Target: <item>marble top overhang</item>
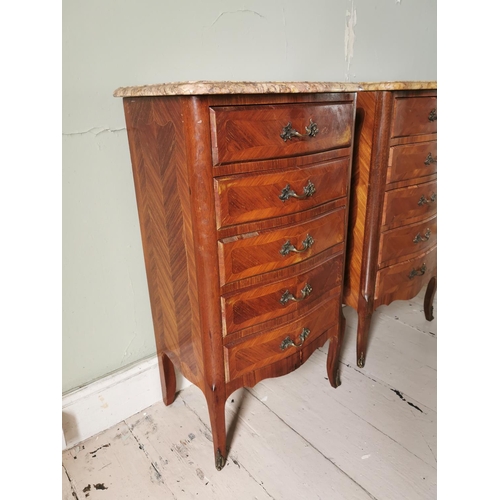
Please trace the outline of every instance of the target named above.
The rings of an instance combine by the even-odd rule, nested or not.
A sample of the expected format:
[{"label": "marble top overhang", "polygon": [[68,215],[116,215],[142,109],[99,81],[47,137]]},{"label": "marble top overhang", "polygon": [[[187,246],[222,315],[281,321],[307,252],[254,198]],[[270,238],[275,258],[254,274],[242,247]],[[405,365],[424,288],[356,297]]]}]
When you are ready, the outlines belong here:
[{"label": "marble top overhang", "polygon": [[209,81],[189,81],[185,82],[176,82],[138,86],[122,87],[115,90],[113,96],[118,97],[164,96],[171,95],[207,95],[230,94],[263,94],[286,93],[317,93],[340,92],[377,91],[385,90],[389,91],[402,90],[432,90],[437,89],[437,81],[407,81],[385,82],[275,82]]}]

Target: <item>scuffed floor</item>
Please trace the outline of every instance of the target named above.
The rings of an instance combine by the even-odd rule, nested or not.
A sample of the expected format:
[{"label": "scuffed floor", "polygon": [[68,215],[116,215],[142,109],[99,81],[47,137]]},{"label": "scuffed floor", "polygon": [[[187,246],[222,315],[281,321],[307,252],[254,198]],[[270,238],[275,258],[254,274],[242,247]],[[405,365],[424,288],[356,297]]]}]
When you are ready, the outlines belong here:
[{"label": "scuffed floor", "polygon": [[220,473],[215,470],[208,414],[204,397],[198,388],[192,386],[180,392],[171,406],[165,407],[161,401],[64,453],[62,472],[63,500],[106,499],[202,499],[367,500],[436,499],[436,320],[427,323],[422,310],[423,291],[413,301],[399,301],[379,308],[373,317],[370,343],[365,369],[358,369],[355,361],[356,313],[350,308],[344,308],[347,324],[341,371],[342,386],[335,390],[329,385],[326,375],[327,345],[317,351],[303,367],[286,376],[263,381],[250,390],[240,389],[229,398],[226,405],[227,428],[230,450],[226,467]]}]

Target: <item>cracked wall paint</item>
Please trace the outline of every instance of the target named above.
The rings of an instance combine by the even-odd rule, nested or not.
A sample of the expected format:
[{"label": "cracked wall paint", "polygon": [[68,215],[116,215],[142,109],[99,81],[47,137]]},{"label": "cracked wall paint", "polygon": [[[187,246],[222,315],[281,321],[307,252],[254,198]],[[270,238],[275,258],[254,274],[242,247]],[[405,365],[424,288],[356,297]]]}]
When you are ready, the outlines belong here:
[{"label": "cracked wall paint", "polygon": [[219,14],[219,16],[212,22],[211,26],[213,26],[218,22],[220,18],[228,14],[245,13],[247,13],[259,16],[261,18],[265,19],[265,16],[255,11],[246,9],[239,9],[241,10],[231,11],[225,11]]},{"label": "cracked wall paint", "polygon": [[349,74],[351,62],[353,58],[355,37],[354,28],[357,22],[356,15],[357,17],[356,10],[354,7],[354,0],[352,0],[351,5],[351,10],[346,11],[345,41],[345,59],[347,63],[346,80],[350,81],[352,75]]},{"label": "cracked wall paint", "polygon": [[61,135],[66,136],[72,136],[79,135],[92,134],[95,136],[105,132],[109,132],[114,133],[124,131],[126,130],[126,127],[115,129],[99,127],[92,127],[92,128],[85,131],[80,132],[76,132],[64,133]]}]

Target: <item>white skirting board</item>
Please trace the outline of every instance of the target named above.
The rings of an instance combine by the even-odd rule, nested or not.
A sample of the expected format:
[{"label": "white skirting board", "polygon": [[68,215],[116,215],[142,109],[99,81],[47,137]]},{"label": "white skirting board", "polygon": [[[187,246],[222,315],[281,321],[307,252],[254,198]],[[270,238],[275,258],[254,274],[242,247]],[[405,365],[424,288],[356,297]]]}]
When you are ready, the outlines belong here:
[{"label": "white skirting board", "polygon": [[[63,449],[68,449],[88,438],[111,427],[134,414],[154,404],[162,399],[158,362],[156,355],[131,366],[100,379],[90,384],[63,395],[62,404]],[[182,390],[192,384],[176,370],[176,391]]]}]

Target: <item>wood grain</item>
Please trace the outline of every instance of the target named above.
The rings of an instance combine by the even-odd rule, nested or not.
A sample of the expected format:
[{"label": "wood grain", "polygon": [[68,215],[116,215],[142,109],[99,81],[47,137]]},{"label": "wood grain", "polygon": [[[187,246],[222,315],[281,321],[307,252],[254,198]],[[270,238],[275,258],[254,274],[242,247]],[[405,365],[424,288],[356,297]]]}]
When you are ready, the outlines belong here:
[{"label": "wood grain", "polygon": [[[243,384],[253,384],[265,377],[274,377],[292,371],[329,339],[333,342],[326,373],[335,388],[339,383],[338,363],[344,325],[339,297],[343,282],[344,254],[347,226],[355,94],[326,94],[317,95],[271,96],[196,96],[126,98],[124,104],[163,392],[164,404],[174,405],[176,368],[204,392],[212,429],[215,464],[219,471],[227,458],[227,440],[224,408],[228,394]],[[299,323],[322,303],[331,305],[313,322],[317,328],[298,353],[274,356],[269,347],[277,335]],[[318,120],[319,136],[287,141],[274,136],[275,125],[286,116],[295,121]],[[307,183],[314,183],[314,193],[304,200],[278,198],[287,184],[300,196]],[[306,239],[311,248],[302,253],[279,254],[287,241],[300,249]],[[229,366],[228,345],[246,345],[237,351]]]},{"label": "wood grain", "polygon": [[430,116],[433,109],[437,113],[437,97],[421,96],[408,97],[395,93],[394,114],[391,131],[391,136],[394,137],[434,133],[437,133],[437,119],[431,120]]},{"label": "wood grain", "polygon": [[[232,176],[215,179],[217,228],[281,216],[305,210],[332,200],[347,196],[347,176],[351,158],[347,157],[333,161],[305,167],[297,167],[293,169],[265,174]],[[287,199],[281,199],[284,189],[289,188],[298,196],[304,196],[304,190],[311,182],[314,187],[314,192],[308,197],[301,199],[291,196]]]},{"label": "wood grain", "polygon": [[[341,208],[315,218],[311,218],[301,223],[270,230],[243,234],[238,236],[219,240],[219,254],[221,286],[229,282],[287,267],[310,258],[343,241],[345,230],[345,208]],[[286,252],[289,247],[288,243],[299,252]]]},{"label": "wood grain", "polygon": [[[415,297],[429,279],[436,275],[437,253],[436,247],[424,254],[405,262],[384,268],[377,273],[375,307],[382,304],[388,304],[394,300],[407,300]],[[416,271],[421,274],[411,277],[412,271]],[[421,271],[425,268],[425,272]]]},{"label": "wood grain", "polygon": [[[279,328],[251,336],[225,345],[226,367],[226,379],[231,380],[242,376],[250,372],[285,358],[303,349],[327,330],[338,322],[339,298],[338,294],[335,298],[330,298],[297,320]],[[285,349],[281,348],[282,341],[289,336],[296,344],[300,344],[299,337],[304,328],[308,328],[310,332],[308,336],[303,342],[303,347],[296,347],[292,346]]]},{"label": "wood grain", "polygon": [[[437,194],[436,170],[437,162],[436,121],[428,119],[431,112],[436,106],[436,92],[427,91],[375,92],[362,93],[358,97],[353,160],[352,197],[347,245],[347,269],[344,290],[344,301],[358,311],[357,344],[357,365],[362,368],[365,363],[369,329],[374,309],[382,303],[387,304],[396,299],[406,299],[416,295],[429,276],[415,278],[409,285],[405,280],[404,273],[397,273],[398,265],[404,266],[408,259],[418,260],[420,254],[433,248],[436,243],[436,226]],[[435,273],[435,266],[431,265],[429,273]],[[418,244],[412,241],[420,234]],[[399,279],[399,292],[396,283]]]},{"label": "wood grain", "polygon": [[[223,315],[223,334],[227,335],[248,327],[263,329],[269,321],[294,312],[299,312],[303,313],[321,300],[324,294],[333,290],[342,283],[342,276],[343,254],[331,258],[311,269],[300,274],[289,277],[283,280],[260,286],[229,296],[221,296]],[[289,292],[301,301],[290,300],[285,303],[282,302],[283,296]],[[312,290],[304,299],[301,292],[308,284]]]},{"label": "wood grain", "polygon": [[387,172],[387,183],[408,179],[413,179],[429,175],[435,174],[437,170],[437,142],[435,141],[412,144],[398,146],[390,148],[389,161]]},{"label": "wood grain", "polygon": [[[301,155],[349,146],[351,142],[352,128],[352,103],[306,104],[302,103],[277,106],[238,106],[214,107],[210,109],[214,165],[236,162]],[[289,138],[285,141],[281,136],[283,129],[290,123],[293,129],[305,136]],[[316,124],[318,130],[316,136],[310,136],[305,129],[312,122]]]},{"label": "wood grain", "polygon": [[435,214],[437,210],[437,181],[427,182],[428,183],[417,184],[404,188],[391,190],[385,193],[382,223],[382,230],[396,227],[401,225],[410,223]]},{"label": "wood grain", "polygon": [[[198,295],[198,285],[193,266],[189,264],[194,254],[191,213],[186,204],[185,192],[189,189],[185,166],[186,160],[186,147],[180,115],[182,103],[180,98],[174,98],[166,102],[146,98],[142,99],[124,99],[124,105],[137,201],[155,335],[160,368],[164,366],[165,352],[177,368],[191,381],[199,386],[203,386],[204,377],[201,370],[201,339],[199,333],[199,318],[197,313]],[[163,384],[164,400],[170,399],[167,386]],[[160,377],[166,381],[164,370]]]},{"label": "wood grain", "polygon": [[437,217],[435,216],[422,222],[406,225],[389,231],[381,232],[381,236],[379,254],[378,260],[380,268],[395,264],[413,257],[428,250],[436,245],[437,241]]}]

